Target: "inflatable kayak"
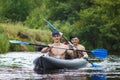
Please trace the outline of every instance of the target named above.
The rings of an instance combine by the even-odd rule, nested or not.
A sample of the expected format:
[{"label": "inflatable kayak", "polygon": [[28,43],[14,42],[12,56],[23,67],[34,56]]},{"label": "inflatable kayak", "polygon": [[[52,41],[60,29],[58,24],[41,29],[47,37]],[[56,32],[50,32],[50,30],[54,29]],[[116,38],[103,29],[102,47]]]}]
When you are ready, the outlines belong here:
[{"label": "inflatable kayak", "polygon": [[61,59],[53,57],[47,56],[43,56],[36,58],[34,61],[34,65],[35,65],[34,69],[35,71],[38,70],[44,70],[59,69],[76,69],[86,67],[88,62],[84,59],[83,58],[69,59]]}]

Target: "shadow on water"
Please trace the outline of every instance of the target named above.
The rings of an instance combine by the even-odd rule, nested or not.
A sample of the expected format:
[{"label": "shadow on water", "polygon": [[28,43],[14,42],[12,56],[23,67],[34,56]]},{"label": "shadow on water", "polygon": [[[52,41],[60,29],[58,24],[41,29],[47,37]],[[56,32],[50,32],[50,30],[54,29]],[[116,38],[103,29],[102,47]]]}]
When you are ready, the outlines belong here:
[{"label": "shadow on water", "polygon": [[[41,74],[39,70],[39,75],[47,75],[47,77],[42,79],[49,80],[87,80],[87,74],[85,74],[82,70],[77,71],[79,70],[72,70],[64,69],[61,69],[57,70],[51,70],[43,71]],[[79,72],[80,71],[83,73],[81,75]]]},{"label": "shadow on water", "polygon": [[53,80],[107,80],[106,73],[105,71],[101,70],[94,70],[96,71],[88,70],[81,69],[77,70],[72,70],[65,69],[61,69],[57,70],[49,70],[45,71],[42,73],[41,74],[39,70],[39,74],[46,75],[49,77],[43,79],[47,79],[48,80],[48,79]]}]

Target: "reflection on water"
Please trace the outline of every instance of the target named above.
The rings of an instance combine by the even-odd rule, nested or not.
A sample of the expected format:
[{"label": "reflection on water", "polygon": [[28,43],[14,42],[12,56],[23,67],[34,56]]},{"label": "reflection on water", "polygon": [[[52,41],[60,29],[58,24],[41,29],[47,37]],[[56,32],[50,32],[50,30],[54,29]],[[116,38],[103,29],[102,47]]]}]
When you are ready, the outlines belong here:
[{"label": "reflection on water", "polygon": [[104,71],[101,70],[96,73],[91,73],[91,76],[92,80],[99,80],[97,79],[102,80],[107,80],[107,79],[106,75]]},{"label": "reflection on water", "polygon": [[102,61],[99,62],[99,59],[94,58],[90,59],[97,64],[102,66],[102,68],[84,68],[76,70],[69,70],[65,69],[48,71],[48,74],[38,74],[33,71],[33,66],[34,68],[33,61],[34,59],[41,55],[39,52],[35,53],[31,52],[26,52],[28,53],[24,52],[25,53],[19,52],[10,52],[12,53],[2,54],[0,56],[0,80],[5,80],[16,79],[14,80],[18,79],[23,80],[27,79],[28,80],[37,79],[42,80],[40,79],[45,80],[120,80],[120,61],[119,63],[120,59],[120,58],[116,56],[109,56],[106,60]]}]

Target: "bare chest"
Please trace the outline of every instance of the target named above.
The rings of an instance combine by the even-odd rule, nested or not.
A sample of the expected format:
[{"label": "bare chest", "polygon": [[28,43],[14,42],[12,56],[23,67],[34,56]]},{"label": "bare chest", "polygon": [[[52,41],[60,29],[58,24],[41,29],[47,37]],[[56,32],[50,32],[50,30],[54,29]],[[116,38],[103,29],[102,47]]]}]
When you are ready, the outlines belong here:
[{"label": "bare chest", "polygon": [[[53,48],[51,50],[51,54],[55,56],[61,56],[65,54],[66,50],[65,49],[61,49]],[[66,48],[64,47],[62,46],[62,48]],[[60,48],[61,48],[61,47],[60,46]]]}]

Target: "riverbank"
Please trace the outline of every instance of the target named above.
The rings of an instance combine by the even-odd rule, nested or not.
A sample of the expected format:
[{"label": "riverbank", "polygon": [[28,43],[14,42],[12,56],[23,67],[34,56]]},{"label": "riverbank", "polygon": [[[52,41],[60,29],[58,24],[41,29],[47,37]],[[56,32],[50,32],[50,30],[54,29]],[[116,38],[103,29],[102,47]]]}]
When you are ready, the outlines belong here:
[{"label": "riverbank", "polygon": [[[41,48],[33,46],[21,45],[11,44],[10,45],[9,40],[16,40],[25,41],[33,43],[42,44],[47,44],[53,41],[51,39],[50,35],[51,37],[51,32],[48,26],[47,25],[45,29],[38,28],[40,29],[32,29],[24,25],[24,24],[20,22],[14,23],[10,23],[10,22],[8,23],[0,23],[0,43],[1,45],[0,49],[0,53],[4,53],[14,51],[31,51],[40,50]],[[97,47],[97,44],[101,45],[98,43],[95,44],[96,45],[95,48],[92,48],[91,45],[93,45],[93,44],[89,45],[91,44],[88,45],[86,44],[90,42],[86,42],[87,40],[88,39],[84,40],[83,38],[83,41],[81,37],[80,39],[81,41],[80,40],[80,44],[83,44],[86,48],[87,50],[91,50],[97,48],[103,48],[108,49],[110,55],[111,54],[119,55],[120,50],[111,48],[110,45],[112,43],[109,43],[109,48],[106,48],[107,45],[108,47],[107,43],[104,47],[100,46]],[[59,30],[62,31],[65,35],[64,30]],[[66,37],[68,37],[72,34],[71,32],[71,34],[66,34],[68,35],[70,35]],[[103,40],[102,43],[105,43],[106,41],[104,42]],[[66,28],[65,30],[66,30],[70,30]]]},{"label": "riverbank", "polygon": [[[0,23],[0,43],[2,47],[0,47],[0,53],[4,53],[12,51],[21,51],[20,46],[20,45],[11,44],[10,45],[9,40],[16,40],[27,41],[33,43],[40,43],[38,44],[43,43],[49,43],[51,41],[50,36],[51,32],[48,28],[48,30],[35,29],[31,29],[23,25],[23,23]],[[25,46],[29,49],[23,49],[23,51],[34,51],[35,49],[35,47],[31,46]]]}]

